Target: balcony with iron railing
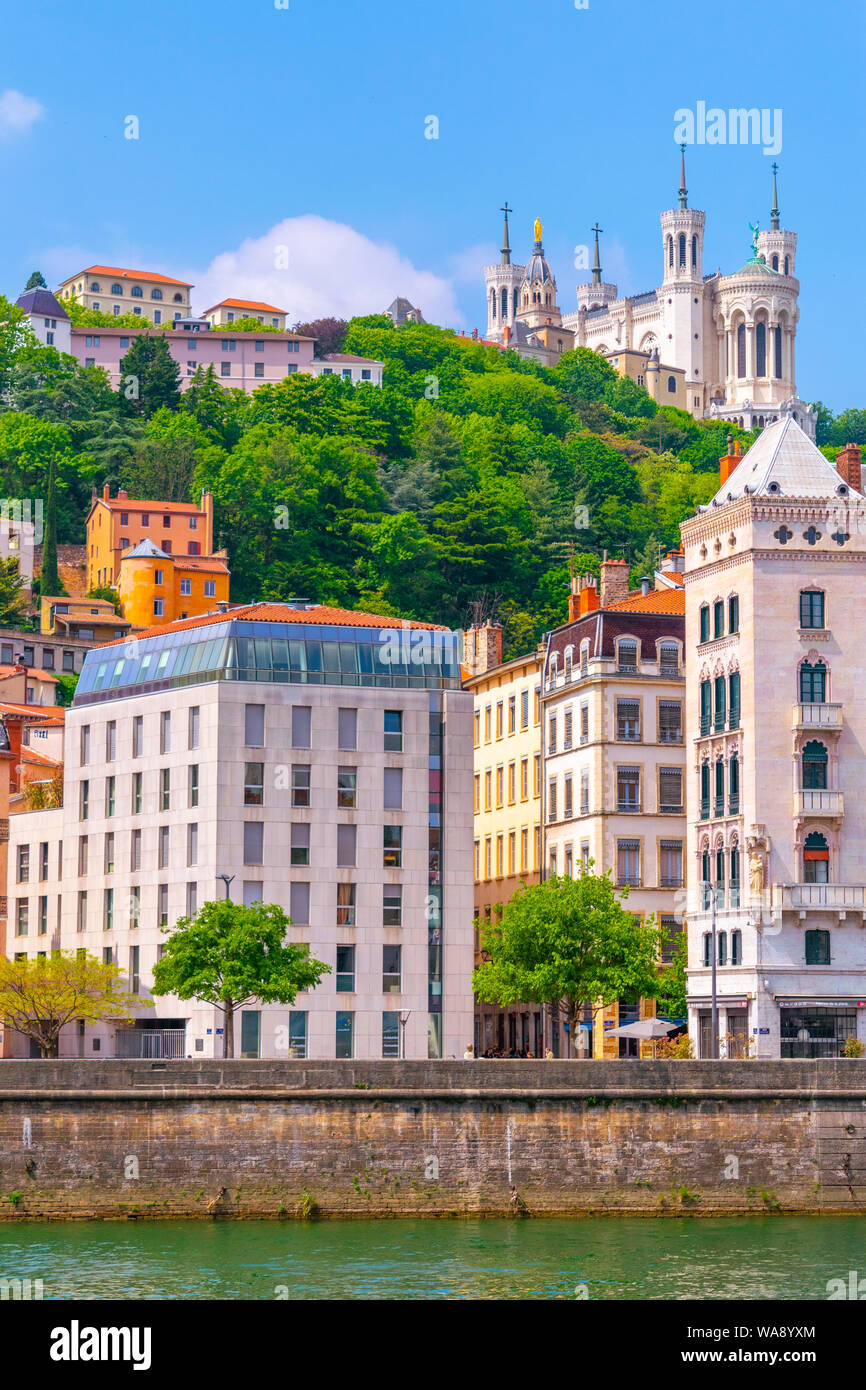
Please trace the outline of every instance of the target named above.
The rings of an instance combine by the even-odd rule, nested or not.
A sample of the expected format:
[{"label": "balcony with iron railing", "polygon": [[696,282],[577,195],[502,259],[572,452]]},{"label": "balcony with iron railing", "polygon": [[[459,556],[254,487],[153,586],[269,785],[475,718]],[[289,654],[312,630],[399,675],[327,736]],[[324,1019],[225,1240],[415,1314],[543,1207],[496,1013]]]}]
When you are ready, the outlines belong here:
[{"label": "balcony with iron railing", "polygon": [[842,727],[842,703],[835,703],[798,703],[793,705],[793,729],[798,730],[832,732],[840,732]]}]

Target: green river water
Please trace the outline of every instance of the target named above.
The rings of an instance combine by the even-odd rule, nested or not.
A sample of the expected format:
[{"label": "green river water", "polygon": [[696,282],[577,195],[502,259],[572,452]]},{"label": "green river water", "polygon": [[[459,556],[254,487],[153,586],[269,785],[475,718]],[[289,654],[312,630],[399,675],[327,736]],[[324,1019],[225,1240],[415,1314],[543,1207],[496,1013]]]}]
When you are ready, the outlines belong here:
[{"label": "green river water", "polygon": [[88,1222],[48,1224],[4,1223],[0,1228],[0,1279],[42,1279],[45,1299],[358,1299],[446,1299],[741,1300],[827,1299],[827,1281],[866,1275],[866,1221],[858,1217],[780,1217],[726,1218],[607,1218],[511,1220],[370,1220],[311,1222],[162,1222],[144,1225]]}]

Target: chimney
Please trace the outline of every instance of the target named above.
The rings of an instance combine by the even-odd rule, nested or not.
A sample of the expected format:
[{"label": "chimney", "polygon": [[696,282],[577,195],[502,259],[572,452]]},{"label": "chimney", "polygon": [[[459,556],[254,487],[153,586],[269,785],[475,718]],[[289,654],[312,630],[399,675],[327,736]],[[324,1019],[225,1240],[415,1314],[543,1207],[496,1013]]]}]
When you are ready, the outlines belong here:
[{"label": "chimney", "polygon": [[600,605],[603,610],[612,604],[628,597],[629,587],[629,575],[627,561],[620,559],[608,559],[606,553],[601,565]]},{"label": "chimney", "polygon": [[684,556],[681,544],[680,547],[670,550],[661,562],[660,568],[662,573],[684,573]]},{"label": "chimney", "polygon": [[474,626],[468,629],[465,634],[463,663],[469,670],[472,676],[480,675],[502,664],[502,624],[495,624],[489,620],[482,626]]},{"label": "chimney", "polygon": [[645,597],[648,596],[652,588],[652,580],[646,576],[641,578],[640,583],[641,591],[641,595]]},{"label": "chimney", "polygon": [[511,334],[511,328],[509,325],[505,325],[503,331],[503,336],[504,344],[506,348],[509,346]]},{"label": "chimney", "polygon": [[118,489],[117,498],[119,500],[128,500],[128,493],[126,489]]},{"label": "chimney", "polygon": [[861,491],[861,449],[856,443],[848,443],[840,451],[836,460],[836,468],[841,478],[855,491]]},{"label": "chimney", "polygon": [[569,598],[568,615],[570,622],[576,621],[599,607],[599,599],[595,577],[589,574],[585,574],[578,579],[572,578]]},{"label": "chimney", "polygon": [[720,486],[724,485],[740,462],[741,456],[740,442],[734,440],[730,433],[727,437],[728,453],[720,458]]},{"label": "chimney", "polygon": [[105,483],[103,487],[103,491],[102,495],[104,500],[109,500],[110,496],[110,488],[108,483]]}]

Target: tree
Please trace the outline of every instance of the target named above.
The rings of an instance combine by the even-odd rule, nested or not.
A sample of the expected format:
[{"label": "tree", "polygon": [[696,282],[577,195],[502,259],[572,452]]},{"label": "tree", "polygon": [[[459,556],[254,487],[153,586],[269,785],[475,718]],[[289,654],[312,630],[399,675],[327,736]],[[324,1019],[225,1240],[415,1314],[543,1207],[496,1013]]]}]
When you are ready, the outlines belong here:
[{"label": "tree", "polygon": [[685,930],[680,930],[677,935],[670,964],[662,968],[660,975],[659,989],[657,997],[657,1015],[668,1018],[685,1018],[687,1014],[687,970],[688,966],[687,945],[687,934]]},{"label": "tree", "polygon": [[292,331],[300,335],[314,338],[316,342],[316,355],[321,357],[329,353],[338,352],[342,350],[348,326],[347,321],[331,317],[325,317],[309,322],[296,324]]},{"label": "tree", "polygon": [[117,590],[109,586],[100,586],[90,589],[87,593],[86,598],[102,600],[111,603],[117,613],[121,613],[121,602]]},{"label": "tree", "polygon": [[164,406],[173,410],[180,404],[180,368],[171,356],[167,340],[155,333],[146,332],[135,338],[120,363],[119,400],[123,413],[149,418]]},{"label": "tree", "polygon": [[47,288],[47,283],[44,277],[40,271],[34,270],[29,277],[24,288],[24,293],[35,288]]},{"label": "tree", "polygon": [[57,1057],[60,1032],[66,1024],[76,1021],[93,1024],[104,1019],[128,1020],[136,1009],[144,1007],[147,1002],[121,988],[121,971],[114,965],[105,963],[83,951],[54,953],[44,958],[14,960],[0,957],[0,1020],[4,1025],[35,1041],[44,1058]]},{"label": "tree", "polygon": [[15,556],[4,559],[0,557],[0,624],[11,627],[17,627],[26,614],[28,603],[24,582],[19,571],[19,562]]},{"label": "tree", "polygon": [[504,908],[500,921],[493,920],[483,928],[482,951],[488,958],[473,973],[473,989],[482,1000],[503,1005],[526,1002],[545,1004],[566,1018],[573,1039],[587,1007],[594,1013],[625,995],[654,997],[658,990],[659,932],[651,918],[641,923],[622,906],[609,875],[595,876],[590,868],[573,878],[554,876],[539,885],[523,886]]},{"label": "tree", "polygon": [[56,467],[56,461],[53,455],[50,461],[46,503],[40,586],[40,595],[59,596],[62,592],[58,568],[57,543]]},{"label": "tree", "polygon": [[153,995],[175,994],[183,1000],[194,998],[213,1005],[225,1014],[224,1057],[234,1056],[234,1012],[249,1002],[290,1004],[299,991],[314,988],[331,968],[310,955],[308,946],[284,943],[291,921],[279,906],[260,903],[247,907],[225,900],[205,902],[194,918],[183,917],[165,931],[170,932],[163,954],[154,967]]},{"label": "tree", "polygon": [[176,501],[190,501],[194,471],[199,464],[210,458],[217,469],[225,452],[213,442],[194,417],[181,411],[174,412],[162,406],[147,423],[144,436],[133,446],[132,453],[121,467],[121,480],[132,497]]}]

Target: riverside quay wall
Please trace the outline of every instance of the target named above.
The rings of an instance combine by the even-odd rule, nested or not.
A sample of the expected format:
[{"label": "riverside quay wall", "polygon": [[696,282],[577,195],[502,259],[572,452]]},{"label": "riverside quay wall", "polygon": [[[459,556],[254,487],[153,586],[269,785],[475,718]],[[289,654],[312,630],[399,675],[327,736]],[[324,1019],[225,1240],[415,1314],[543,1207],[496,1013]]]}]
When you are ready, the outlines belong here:
[{"label": "riverside quay wall", "polygon": [[0,1214],[5,1219],[61,1218],[451,1216],[489,1214],[705,1214],[757,1212],[866,1212],[866,1061],[405,1061],[5,1061],[0,1062]]}]

